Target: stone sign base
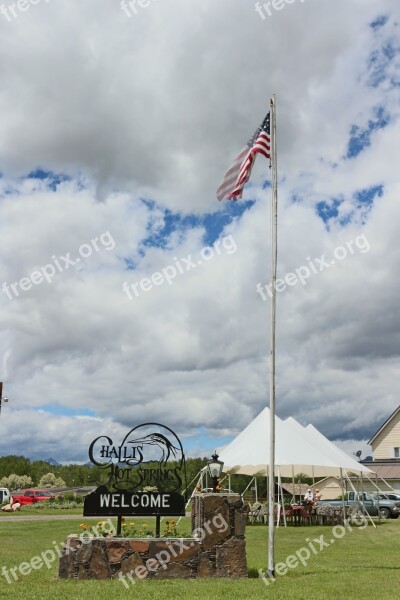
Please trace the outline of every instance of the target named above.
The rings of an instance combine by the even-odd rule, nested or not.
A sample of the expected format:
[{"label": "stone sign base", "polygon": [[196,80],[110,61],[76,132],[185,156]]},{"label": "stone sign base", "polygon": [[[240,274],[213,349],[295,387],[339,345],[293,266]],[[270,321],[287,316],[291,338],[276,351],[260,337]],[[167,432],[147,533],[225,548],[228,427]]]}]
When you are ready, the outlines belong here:
[{"label": "stone sign base", "polygon": [[192,500],[192,538],[97,538],[81,540],[77,535],[70,535],[65,542],[59,564],[59,578],[94,579],[104,579],[119,578],[126,583],[126,579],[148,579],[226,577],[232,578],[247,577],[247,570],[245,546],[245,516],[242,512],[243,503],[239,494],[196,494]]}]

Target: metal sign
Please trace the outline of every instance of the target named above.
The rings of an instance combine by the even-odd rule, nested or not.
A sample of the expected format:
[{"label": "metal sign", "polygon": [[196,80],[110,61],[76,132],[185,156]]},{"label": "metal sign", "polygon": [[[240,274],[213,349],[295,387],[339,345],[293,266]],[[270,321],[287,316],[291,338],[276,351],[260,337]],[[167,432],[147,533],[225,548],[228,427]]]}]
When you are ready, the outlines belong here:
[{"label": "metal sign", "polygon": [[102,474],[96,490],[85,498],[83,516],[127,516],[134,515],[179,516],[185,514],[185,498],[181,493],[182,487],[187,488],[185,458],[182,445],[179,439],[171,429],[158,423],[145,423],[130,430],[120,444],[108,436],[103,435],[93,440],[89,448],[89,460],[101,470]]}]

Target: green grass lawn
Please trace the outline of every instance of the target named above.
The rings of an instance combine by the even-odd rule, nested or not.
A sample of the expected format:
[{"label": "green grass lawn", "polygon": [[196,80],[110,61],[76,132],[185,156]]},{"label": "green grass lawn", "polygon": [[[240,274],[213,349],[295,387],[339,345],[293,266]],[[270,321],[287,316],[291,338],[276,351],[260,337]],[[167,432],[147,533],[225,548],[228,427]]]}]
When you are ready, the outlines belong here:
[{"label": "green grass lawn", "polygon": [[[93,581],[57,580],[57,561],[49,568],[43,567],[24,576],[17,572],[18,580],[8,585],[1,570],[4,566],[10,569],[53,547],[53,542],[61,543],[69,533],[80,533],[80,522],[96,523],[97,520],[79,518],[75,521],[54,521],[50,516],[48,521],[0,522],[0,597],[15,600],[28,600],[84,598],[88,600],[117,600],[129,597],[162,600],[188,599],[192,600],[224,598],[228,600],[259,599],[269,597],[279,600],[341,599],[358,600],[368,597],[377,597],[381,600],[395,600],[399,597],[400,575],[399,546],[400,520],[382,522],[377,528],[354,529],[319,552],[319,542],[312,542],[318,554],[311,553],[306,566],[298,566],[266,586],[261,579],[254,577],[259,568],[265,569],[267,560],[267,528],[263,526],[247,527],[247,544],[248,566],[251,577],[245,580],[201,580],[139,581],[128,590],[118,581]],[[326,541],[333,539],[331,527],[290,527],[278,529],[276,537],[276,562],[282,561],[323,534]],[[189,530],[189,519],[183,519],[181,530]],[[134,522],[145,522],[143,518]],[[147,523],[152,526],[151,520],[147,519]]]}]

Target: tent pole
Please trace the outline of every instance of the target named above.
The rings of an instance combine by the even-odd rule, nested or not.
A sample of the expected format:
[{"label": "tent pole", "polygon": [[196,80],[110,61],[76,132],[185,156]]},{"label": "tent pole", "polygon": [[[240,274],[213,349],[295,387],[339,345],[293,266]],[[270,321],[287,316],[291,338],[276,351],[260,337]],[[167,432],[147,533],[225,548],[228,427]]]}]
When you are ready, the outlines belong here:
[{"label": "tent pole", "polygon": [[[394,486],[392,486],[383,478],[379,478],[379,479],[385,483],[385,485],[389,488],[388,492],[393,491],[393,492],[395,491],[393,487]],[[376,475],[377,480],[378,478],[377,473]],[[379,487],[378,488],[379,490]]]},{"label": "tent pole", "polygon": [[249,488],[253,482],[254,478],[254,476],[253,476],[250,481],[248,485],[247,485],[245,489],[242,493],[242,497],[244,497],[244,495]]},{"label": "tent pole", "polygon": [[284,523],[284,527],[287,527],[286,514],[284,503],[284,498],[283,493],[282,482],[281,478],[280,467],[278,467],[278,482],[280,490],[281,501],[282,505],[282,511]]},{"label": "tent pole", "polygon": [[[374,528],[376,528],[376,526],[374,522],[365,507],[364,503],[362,501],[361,505],[362,507],[364,512],[369,519]],[[358,492],[353,485],[351,480],[347,473],[346,472],[346,476],[354,493],[356,498],[358,497]]]},{"label": "tent pole", "polygon": [[345,525],[346,521],[346,507],[344,490],[344,486],[343,471],[341,466],[340,469],[340,476],[341,484],[342,498],[343,518],[343,522]]},{"label": "tent pole", "polygon": [[[380,501],[379,494],[379,489],[377,486],[378,491],[377,496],[377,502],[378,516],[378,520],[380,524],[381,518],[380,512],[379,499]],[[378,478],[377,474],[375,474],[376,478],[376,483]]]},{"label": "tent pole", "polygon": [[[201,469],[199,473],[193,479],[188,486],[184,491],[185,492],[196,479],[199,474],[200,476],[197,485],[201,485],[203,474],[203,469]],[[186,510],[188,506],[192,500],[195,494],[196,490],[196,485],[192,493],[185,506]],[[178,526],[182,518],[182,516],[180,516],[177,522]],[[165,518],[163,517],[162,516],[161,521]]]},{"label": "tent pole", "polygon": [[363,479],[363,475],[361,471],[360,475],[361,483],[361,496],[364,502],[364,492]]},{"label": "tent pole", "polygon": [[296,504],[295,491],[295,485],[294,470],[294,466],[292,463],[292,480],[293,492],[292,503]]}]

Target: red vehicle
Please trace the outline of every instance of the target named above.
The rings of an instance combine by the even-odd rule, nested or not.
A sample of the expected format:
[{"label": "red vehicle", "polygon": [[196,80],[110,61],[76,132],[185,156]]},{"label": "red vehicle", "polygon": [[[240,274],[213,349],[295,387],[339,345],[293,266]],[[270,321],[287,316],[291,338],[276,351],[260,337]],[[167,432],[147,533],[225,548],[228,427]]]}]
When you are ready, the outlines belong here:
[{"label": "red vehicle", "polygon": [[52,494],[46,490],[34,489],[27,489],[20,495],[12,495],[14,504],[18,502],[22,505],[31,504],[44,501],[49,501],[55,498]]}]

